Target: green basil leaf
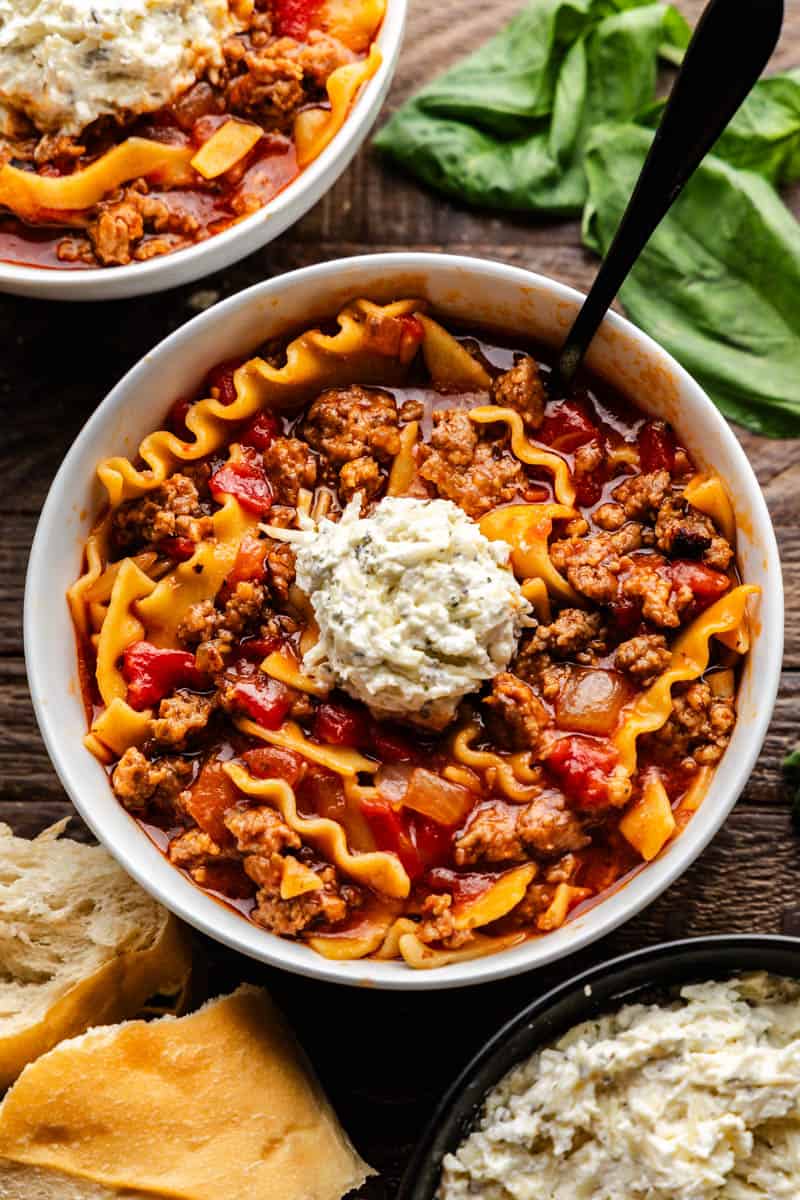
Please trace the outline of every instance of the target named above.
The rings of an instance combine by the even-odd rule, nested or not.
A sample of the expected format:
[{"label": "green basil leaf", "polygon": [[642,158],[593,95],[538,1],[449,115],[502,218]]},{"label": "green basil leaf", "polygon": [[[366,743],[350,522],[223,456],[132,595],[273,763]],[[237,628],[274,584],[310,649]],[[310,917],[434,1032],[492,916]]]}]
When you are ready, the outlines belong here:
[{"label": "green basil leaf", "polygon": [[424,90],[393,117],[376,138],[375,145],[438,190],[476,206],[557,214],[578,214],[587,195],[581,155],[587,137],[598,121],[633,119],[641,107],[653,99],[658,53],[665,48],[680,55],[688,39],[688,26],[674,8],[644,0],[532,0],[501,33]]},{"label": "green basil leaf", "polygon": [[778,187],[800,178],[800,68],[786,73],[762,79],[756,86],[715,147],[714,153],[736,166],[759,173]]},{"label": "green basil leaf", "polygon": [[[712,155],[707,157],[648,244],[619,294],[628,315],[686,367],[726,415],[761,435],[800,436],[800,238],[800,228],[768,181]],[[601,254],[607,253],[653,137],[650,131],[634,125],[597,127],[587,148],[586,165],[589,193],[583,224],[585,245]]]}]

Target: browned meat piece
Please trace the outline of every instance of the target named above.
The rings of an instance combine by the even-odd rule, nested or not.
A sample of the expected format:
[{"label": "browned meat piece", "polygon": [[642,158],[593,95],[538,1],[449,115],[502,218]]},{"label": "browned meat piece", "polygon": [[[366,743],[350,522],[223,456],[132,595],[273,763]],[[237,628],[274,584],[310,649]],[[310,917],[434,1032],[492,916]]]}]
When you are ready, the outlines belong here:
[{"label": "browned meat piece", "polygon": [[440,496],[455,502],[470,516],[477,519],[493,508],[511,500],[525,489],[527,481],[522,465],[499,441],[479,441],[473,424],[462,410],[438,411],[433,416],[434,425],[430,442],[419,449],[419,475],[433,485]]},{"label": "browned meat piece", "polygon": [[192,646],[208,640],[214,637],[219,627],[221,615],[211,599],[206,599],[190,606],[177,627],[177,637],[183,646]]},{"label": "browned meat piece", "polygon": [[254,854],[267,855],[279,854],[288,849],[300,849],[302,843],[299,837],[282,819],[276,810],[268,806],[227,810],[223,819],[225,825],[235,838],[238,850],[245,854]]},{"label": "browned meat piece", "polygon": [[151,722],[151,730],[154,740],[163,746],[179,750],[185,749],[188,742],[192,737],[206,728],[215,706],[215,698],[184,691],[178,691],[172,696],[160,701],[158,717]]},{"label": "browned meat piece", "polygon": [[423,419],[425,408],[423,401],[416,399],[406,399],[399,410],[399,417],[403,422],[419,421]]},{"label": "browned meat piece", "polygon": [[642,738],[642,746],[652,751],[659,762],[680,763],[687,769],[692,769],[697,765],[713,765],[718,762],[729,742],[735,719],[734,701],[730,698],[716,698],[705,682],[695,682],[673,691],[673,710],[669,719],[661,729]]},{"label": "browned meat piece", "polygon": [[200,643],[195,652],[196,667],[203,673],[213,677],[224,671],[228,664],[228,660],[232,649],[232,642],[226,638],[218,637]]},{"label": "browned meat piece", "polygon": [[310,406],[303,427],[303,434],[311,445],[337,466],[367,456],[372,456],[380,462],[387,462],[399,452],[398,415],[394,398],[388,392],[353,385],[349,388],[324,390]]},{"label": "browned meat piece", "polygon": [[564,799],[559,795],[544,794],[518,810],[517,825],[522,843],[529,852],[543,856],[560,855],[578,850],[589,844],[591,839],[584,831],[580,821],[576,815],[565,807]]},{"label": "browned meat piece", "polygon": [[719,535],[711,519],[694,508],[681,497],[668,497],[660,507],[655,528],[657,546],[664,552],[678,558],[691,559],[701,559],[707,565],[722,572],[728,569],[733,557],[733,549],[724,537]]},{"label": "browned meat piece", "polygon": [[377,461],[367,455],[344,464],[341,468],[339,478],[339,494],[342,501],[347,502],[359,491],[367,501],[372,498],[381,490],[383,479]]},{"label": "browned meat piece", "polygon": [[315,870],[323,886],[288,900],[281,899],[280,892],[283,869],[283,858],[279,855],[266,856],[250,855],[243,861],[246,874],[258,885],[257,902],[251,916],[261,926],[281,936],[294,936],[312,926],[340,924],[362,901],[361,892],[351,885],[339,883],[335,867],[328,866]]},{"label": "browned meat piece", "polygon": [[481,805],[473,810],[463,831],[457,835],[454,844],[454,860],[458,866],[472,865],[480,861],[490,863],[519,861],[525,858],[524,848],[517,827],[518,809],[514,806],[499,801]]},{"label": "browned meat piece", "polygon": [[531,356],[525,356],[518,361],[513,368],[499,376],[492,383],[492,400],[494,404],[513,409],[521,414],[525,428],[530,431],[537,430],[542,423],[546,399],[545,392],[537,364]]},{"label": "browned meat piece", "polygon": [[549,715],[541,702],[527,683],[508,672],[503,672],[493,680],[491,693],[484,702],[490,710],[490,718],[493,731],[501,743],[516,751],[536,751],[542,730],[549,724]]},{"label": "browned meat piece", "polygon": [[608,604],[617,594],[617,577],[621,569],[621,558],[642,546],[642,526],[632,522],[615,533],[601,533],[585,538],[570,538],[552,542],[550,549],[550,557],[555,567],[565,575],[574,589],[599,604]]},{"label": "browned meat piece", "polygon": [[671,654],[664,636],[659,634],[648,634],[634,637],[624,642],[616,649],[615,664],[617,668],[626,672],[641,685],[647,687],[664,671],[671,661]]},{"label": "browned meat piece", "polygon": [[601,504],[593,513],[592,518],[595,524],[603,530],[612,532],[621,528],[626,523],[625,511],[620,504],[609,502]]},{"label": "browned meat piece", "polygon": [[225,605],[220,621],[218,633],[224,637],[229,635],[238,639],[247,633],[253,632],[254,626],[258,624],[262,617],[266,596],[264,585],[252,580],[242,580],[237,582]]},{"label": "browned meat piece", "polygon": [[[199,220],[188,211],[166,203],[163,199],[149,195],[146,181],[139,180],[98,205],[96,218],[88,224],[87,232],[98,261],[104,265],[127,265],[134,258],[145,258],[174,249],[184,240],[192,238],[199,228]],[[148,232],[166,235],[142,246],[137,246]]]},{"label": "browned meat piece", "polygon": [[523,898],[513,911],[512,916],[514,925],[521,927],[535,925],[538,917],[547,910],[554,897],[556,889],[556,884],[538,882],[534,880],[528,887]]},{"label": "browned meat piece", "polygon": [[39,139],[34,152],[34,161],[40,166],[47,163],[60,161],[66,163],[80,159],[86,151],[86,147],[71,135],[59,134],[45,134]]},{"label": "browned meat piece", "polygon": [[624,480],[612,492],[613,499],[621,506],[627,519],[644,520],[654,517],[671,487],[671,476],[667,470],[659,470],[651,473],[635,475]]},{"label": "browned meat piece", "polygon": [[198,828],[193,828],[175,837],[170,841],[167,852],[169,859],[173,864],[186,870],[195,877],[197,871],[203,869],[212,861],[218,861],[231,855],[214,841],[209,834]]},{"label": "browned meat piece", "polygon": [[598,440],[594,439],[576,448],[572,465],[574,475],[579,476],[592,475],[599,469],[605,459],[603,448]]},{"label": "browned meat piece", "polygon": [[601,613],[593,613],[573,608],[562,610],[550,625],[539,625],[534,631],[521,653],[526,656],[546,652],[560,659],[572,659],[584,665],[593,665],[607,650],[607,634]]},{"label": "browned meat piece", "polygon": [[115,544],[124,549],[145,545],[169,537],[185,537],[197,542],[210,535],[213,529],[210,517],[204,513],[196,486],[188,476],[176,472],[157,488],[139,499],[125,503],[114,511],[112,522],[112,533]]},{"label": "browned meat piece", "polygon": [[293,549],[288,543],[276,543],[267,553],[266,562],[269,584],[272,591],[277,598],[284,602],[288,599],[290,587],[294,582],[296,572],[295,563],[295,554]]},{"label": "browned meat piece", "polygon": [[295,438],[280,438],[275,439],[264,452],[263,459],[266,472],[276,498],[282,504],[293,506],[297,504],[300,488],[313,489],[317,479],[317,461],[305,442]]},{"label": "browned meat piece", "polygon": [[622,580],[621,588],[624,598],[640,601],[642,608],[642,614],[645,619],[662,628],[676,628],[680,625],[683,614],[693,602],[693,594],[686,584],[677,585],[667,576],[661,574],[644,559],[631,563]]},{"label": "browned meat piece", "polygon": [[[229,79],[225,87],[227,107],[232,110],[250,116],[274,128],[287,127],[296,110],[322,90],[330,74],[338,67],[352,60],[352,54],[341,42],[319,31],[311,31],[306,42],[299,42],[290,37],[271,38],[265,28],[247,36],[230,39],[224,47]],[[257,14],[259,19],[267,14]]]},{"label": "browned meat piece", "polygon": [[480,807],[473,812],[464,830],[456,837],[454,856],[458,866],[472,865],[480,862],[493,863],[522,861],[533,856],[547,857],[573,852],[589,844],[590,840],[576,815],[566,808],[563,796],[543,794],[527,805],[518,806],[495,800]]},{"label": "browned meat piece", "polygon": [[126,809],[136,812],[142,810],[150,803],[168,806],[191,781],[194,771],[193,762],[180,757],[164,757],[152,762],[136,747],[129,747],[119,761],[112,775],[112,786],[115,794]]},{"label": "browned meat piece", "polygon": [[470,930],[456,930],[452,907],[452,897],[448,894],[436,894],[426,897],[421,910],[422,919],[417,928],[416,933],[420,940],[427,944],[435,942],[440,943],[447,949],[457,949],[474,939],[474,933]]}]

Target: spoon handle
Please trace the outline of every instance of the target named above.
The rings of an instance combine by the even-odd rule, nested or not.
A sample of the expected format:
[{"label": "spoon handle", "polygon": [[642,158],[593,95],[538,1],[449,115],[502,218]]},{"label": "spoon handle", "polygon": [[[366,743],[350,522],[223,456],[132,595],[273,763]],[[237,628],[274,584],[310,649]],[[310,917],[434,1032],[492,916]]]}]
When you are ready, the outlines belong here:
[{"label": "spoon handle", "polygon": [[731,120],[767,65],[780,34],[783,17],[783,0],[710,0],[697,26],[676,79],[644,166],[608,253],[562,349],[555,374],[554,387],[567,391],[590,343],[637,257],[697,167]]}]

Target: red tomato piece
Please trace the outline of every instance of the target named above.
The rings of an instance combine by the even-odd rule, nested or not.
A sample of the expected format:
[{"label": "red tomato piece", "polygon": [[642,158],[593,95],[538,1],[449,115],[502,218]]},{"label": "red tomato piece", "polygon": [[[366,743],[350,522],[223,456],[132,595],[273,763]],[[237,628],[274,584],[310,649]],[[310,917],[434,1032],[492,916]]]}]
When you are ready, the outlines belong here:
[{"label": "red tomato piece", "polygon": [[396,811],[389,804],[371,800],[362,802],[362,811],[369,824],[373,836],[378,849],[396,854],[411,880],[415,880],[423,873],[424,867],[419,851],[410,834],[408,819],[408,814]]},{"label": "red tomato piece", "polygon": [[619,635],[621,640],[625,640],[632,635],[642,622],[642,608],[641,603],[624,597],[619,597],[610,603],[610,616],[615,632]]},{"label": "red tomato piece", "polygon": [[669,564],[669,571],[675,586],[687,585],[691,590],[697,603],[703,607],[709,606],[730,588],[731,580],[727,575],[703,564],[687,560],[675,560]]},{"label": "red tomato piece", "polygon": [[275,778],[284,780],[294,788],[304,776],[306,765],[302,757],[293,751],[278,747],[265,746],[246,751],[243,758],[251,772],[259,778]]},{"label": "red tomato piece", "polygon": [[314,720],[313,731],[314,737],[321,743],[351,747],[363,746],[369,740],[368,725],[366,714],[353,706],[337,703],[322,703],[317,709]]},{"label": "red tomato piece", "polygon": [[408,825],[410,836],[424,869],[435,868],[450,860],[455,826],[444,826],[424,815],[412,812],[408,814]]},{"label": "red tomato piece", "polygon": [[231,404],[237,399],[234,377],[235,371],[247,360],[241,357],[224,361],[211,369],[206,377],[204,390],[210,395],[216,390],[218,402],[226,406]]},{"label": "red tomato piece", "polygon": [[194,542],[190,538],[182,537],[165,537],[156,544],[156,549],[162,554],[176,562],[186,562],[194,555],[196,547]]},{"label": "red tomato piece", "polygon": [[219,502],[227,495],[232,495],[246,510],[262,515],[270,509],[273,499],[272,490],[261,463],[253,456],[237,461],[228,461],[212,475],[209,484],[212,493]]},{"label": "red tomato piece", "polygon": [[218,844],[224,845],[231,840],[223,819],[226,812],[238,804],[240,796],[235,786],[223,768],[223,763],[217,759],[210,759],[204,763],[196,780],[189,790],[189,796],[186,803],[186,809],[196,824]]},{"label": "red tomato piece", "polygon": [[548,445],[554,450],[566,453],[571,453],[594,438],[601,439],[601,432],[589,414],[586,404],[579,401],[565,400],[548,405],[545,417],[536,435],[537,440]]},{"label": "red tomato piece", "polygon": [[582,506],[589,507],[597,504],[602,495],[605,473],[601,467],[594,474],[573,475],[573,481],[577,503]]},{"label": "red tomato piece", "polygon": [[415,747],[406,735],[390,726],[372,719],[369,723],[369,743],[378,758],[384,763],[400,763],[416,761],[418,755]]},{"label": "red tomato piece", "polygon": [[280,648],[281,640],[278,635],[265,638],[250,638],[239,643],[238,652],[243,658],[252,663],[260,663],[269,655]]},{"label": "red tomato piece", "polygon": [[186,418],[193,404],[190,400],[184,398],[176,401],[171,408],[167,420],[167,425],[177,436],[183,440],[191,440],[192,436],[186,423]]},{"label": "red tomato piece", "polygon": [[268,411],[262,411],[255,416],[244,429],[239,439],[241,444],[251,446],[260,451],[266,450],[280,431],[279,419],[272,413]]},{"label": "red tomato piece", "polygon": [[461,872],[445,867],[435,867],[427,872],[425,876],[425,883],[434,892],[450,892],[457,903],[461,903],[474,899],[485,891],[496,882],[497,876],[489,873],[475,872]]},{"label": "red tomato piece", "polygon": [[648,473],[660,470],[675,471],[676,439],[671,427],[661,420],[647,420],[638,433],[638,443],[640,463],[643,472]]},{"label": "red tomato piece", "polygon": [[575,735],[559,739],[551,749],[545,760],[549,770],[555,777],[564,791],[580,808],[587,809],[601,808],[608,804],[610,776],[618,761],[618,753],[615,747],[609,743],[601,743],[580,735]]},{"label": "red tomato piece", "polygon": [[233,699],[236,706],[263,728],[270,730],[278,729],[287,716],[292,704],[292,694],[289,688],[278,681],[262,673],[258,672],[248,677],[241,678],[234,684]]},{"label": "red tomato piece", "polygon": [[265,562],[267,551],[267,541],[246,533],[239,546],[233,567],[226,581],[233,584],[243,581],[263,581],[265,574]]},{"label": "red tomato piece", "polygon": [[276,31],[280,36],[289,37],[302,41],[306,38],[311,27],[311,22],[319,4],[319,0],[273,0],[272,7],[276,25]]},{"label": "red tomato piece", "polygon": [[133,708],[140,710],[151,707],[179,687],[201,690],[207,689],[209,685],[207,677],[198,670],[193,654],[183,651],[159,648],[146,641],[140,641],[128,646],[123,655],[122,675],[128,685],[127,701]]},{"label": "red tomato piece", "polygon": [[346,827],[347,806],[342,779],[339,775],[318,764],[309,764],[298,793],[298,803],[301,811],[315,814],[323,818],[332,820]]}]

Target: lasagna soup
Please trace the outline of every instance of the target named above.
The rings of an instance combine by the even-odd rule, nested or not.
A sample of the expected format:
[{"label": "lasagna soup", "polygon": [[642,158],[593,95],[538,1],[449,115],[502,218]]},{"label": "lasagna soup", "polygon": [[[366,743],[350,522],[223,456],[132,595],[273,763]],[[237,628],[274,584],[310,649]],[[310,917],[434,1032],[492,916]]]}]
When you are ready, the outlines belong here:
[{"label": "lasagna soup", "polygon": [[0,260],[67,269],[120,266],[162,255],[203,240],[262,208],[322,151],[342,125],[361,86],[374,74],[382,60],[374,40],[384,16],[384,0],[114,0],[0,0]]},{"label": "lasagna soup", "polygon": [[330,959],[401,958],[412,967],[437,966],[495,951],[552,931],[656,857],[692,817],[734,728],[738,664],[748,648],[748,587],[736,578],[734,512],[719,478],[698,472],[672,430],[597,383],[561,400],[547,397],[548,368],[531,347],[495,332],[447,329],[417,300],[380,306],[363,300],[349,303],[330,326],[267,344],[252,358],[218,364],[195,395],[178,399],[132,460],[112,457],[98,467],[109,500],[89,538],[82,575],[70,591],[90,724],[86,745],[107,766],[114,794],[179,869],[268,932],[304,942]]}]

